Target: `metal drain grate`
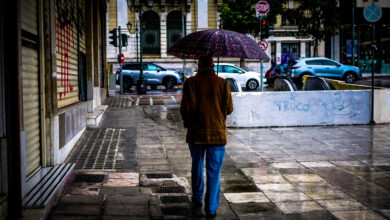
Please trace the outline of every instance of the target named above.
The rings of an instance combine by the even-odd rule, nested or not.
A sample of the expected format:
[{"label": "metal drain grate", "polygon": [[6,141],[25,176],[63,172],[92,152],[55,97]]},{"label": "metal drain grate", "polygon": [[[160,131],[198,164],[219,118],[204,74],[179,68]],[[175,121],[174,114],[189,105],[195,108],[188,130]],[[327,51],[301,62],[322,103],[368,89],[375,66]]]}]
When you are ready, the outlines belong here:
[{"label": "metal drain grate", "polygon": [[94,183],[98,183],[102,182],[105,176],[104,175],[88,174],[80,174],[76,176],[74,181],[77,182],[83,182]]},{"label": "metal drain grate", "polygon": [[161,196],[160,199],[163,204],[172,203],[189,203],[190,201],[188,197],[186,196]]},{"label": "metal drain grate", "polygon": [[76,149],[72,156],[72,158],[70,162],[74,162],[76,164],[75,169],[80,170],[111,170],[122,169],[122,164],[123,160],[118,160],[118,154],[122,152],[125,139],[124,134],[126,133],[126,129],[110,128],[96,128],[92,129],[88,129],[81,139],[77,144]]},{"label": "metal drain grate", "polygon": [[188,207],[162,207],[161,209],[163,214],[166,215],[171,215],[184,216],[188,216],[190,213],[190,208]]},{"label": "metal drain grate", "polygon": [[184,193],[184,187],[180,186],[176,187],[157,187],[155,190],[156,193]]},{"label": "metal drain grate", "polygon": [[172,174],[170,173],[153,173],[149,174],[146,174],[147,178],[155,179],[166,178],[172,178]]}]

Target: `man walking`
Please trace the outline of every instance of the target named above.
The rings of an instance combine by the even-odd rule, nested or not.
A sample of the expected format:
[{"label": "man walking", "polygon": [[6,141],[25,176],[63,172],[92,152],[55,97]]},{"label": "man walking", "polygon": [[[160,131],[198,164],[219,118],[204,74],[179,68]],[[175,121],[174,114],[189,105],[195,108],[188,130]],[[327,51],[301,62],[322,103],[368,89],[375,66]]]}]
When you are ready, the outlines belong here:
[{"label": "man walking", "polygon": [[192,160],[192,169],[191,174],[193,195],[192,200],[194,207],[202,207],[204,187],[203,174],[204,159],[206,155],[206,163],[207,185],[204,209],[208,218],[212,218],[216,216],[216,212],[219,206],[220,180],[220,175],[225,151],[226,139],[226,117],[233,112],[233,107],[230,88],[226,80],[215,75],[213,60],[211,56],[204,56],[199,58],[198,69],[197,75],[186,80],[184,84],[180,111],[184,126],[187,130],[186,142],[189,144]]}]

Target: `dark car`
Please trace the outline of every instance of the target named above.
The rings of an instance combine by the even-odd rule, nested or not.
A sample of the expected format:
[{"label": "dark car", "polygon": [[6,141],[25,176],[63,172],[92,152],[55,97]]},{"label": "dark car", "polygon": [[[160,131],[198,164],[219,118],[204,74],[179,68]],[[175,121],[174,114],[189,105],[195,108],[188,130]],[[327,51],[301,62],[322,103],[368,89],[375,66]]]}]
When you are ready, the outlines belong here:
[{"label": "dark car", "polygon": [[[143,63],[143,78],[147,80],[147,85],[156,86],[160,85],[164,85],[168,89],[172,89],[176,85],[182,84],[182,78],[178,72],[173,70],[168,70],[162,67],[152,63]],[[123,89],[128,90],[132,87],[130,86],[136,85],[137,80],[139,79],[140,71],[140,67],[141,67],[140,63],[135,62],[133,63],[126,63],[122,65],[123,83]],[[118,69],[117,73],[116,82],[119,86],[120,82],[120,73]]]},{"label": "dark car", "polygon": [[278,64],[269,69],[266,73],[265,77],[267,81],[268,85],[273,86],[274,84],[275,79],[279,77],[287,76],[287,72],[285,67],[283,65],[279,64]]}]

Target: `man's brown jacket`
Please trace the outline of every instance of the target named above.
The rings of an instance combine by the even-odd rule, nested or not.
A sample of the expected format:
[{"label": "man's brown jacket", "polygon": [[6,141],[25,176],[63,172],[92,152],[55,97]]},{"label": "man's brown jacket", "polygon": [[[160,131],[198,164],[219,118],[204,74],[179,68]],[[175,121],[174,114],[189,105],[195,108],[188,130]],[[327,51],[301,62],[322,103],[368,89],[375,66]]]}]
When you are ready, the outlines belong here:
[{"label": "man's brown jacket", "polygon": [[188,128],[186,139],[187,143],[194,144],[226,145],[226,119],[227,115],[231,114],[233,110],[233,106],[230,88],[226,80],[216,76],[212,69],[200,71],[196,76],[188,78],[184,84],[180,112],[185,128]]}]

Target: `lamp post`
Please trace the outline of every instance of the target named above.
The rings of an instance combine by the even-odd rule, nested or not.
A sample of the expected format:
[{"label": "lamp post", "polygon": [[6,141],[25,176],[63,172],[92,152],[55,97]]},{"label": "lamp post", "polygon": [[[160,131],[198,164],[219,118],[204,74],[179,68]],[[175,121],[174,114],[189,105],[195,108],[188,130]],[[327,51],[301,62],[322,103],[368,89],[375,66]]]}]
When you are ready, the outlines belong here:
[{"label": "lamp post", "polygon": [[[137,87],[137,94],[145,94],[147,89],[146,86],[147,86],[144,78],[143,77],[143,35],[144,23],[142,15],[143,10],[142,7],[142,1],[140,1],[138,6],[139,18],[140,26],[141,26],[139,31],[140,33],[140,73],[139,78],[136,85]],[[127,0],[127,3],[130,11],[131,10],[136,11],[135,7],[134,0]],[[154,0],[147,0],[147,5],[150,11],[154,4]]]}]

